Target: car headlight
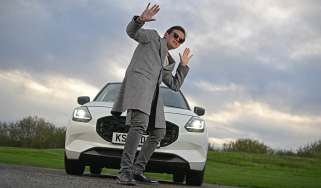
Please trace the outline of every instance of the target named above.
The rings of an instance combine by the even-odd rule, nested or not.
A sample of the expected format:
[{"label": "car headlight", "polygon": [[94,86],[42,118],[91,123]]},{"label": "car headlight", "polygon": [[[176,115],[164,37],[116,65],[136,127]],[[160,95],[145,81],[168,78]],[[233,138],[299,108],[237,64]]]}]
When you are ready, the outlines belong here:
[{"label": "car headlight", "polygon": [[190,132],[204,132],[205,126],[205,121],[198,117],[191,117],[190,119],[185,126],[186,130]]},{"label": "car headlight", "polygon": [[83,106],[75,108],[74,112],[73,113],[73,118],[71,118],[75,121],[84,122],[89,122],[92,118],[90,113],[87,107]]}]

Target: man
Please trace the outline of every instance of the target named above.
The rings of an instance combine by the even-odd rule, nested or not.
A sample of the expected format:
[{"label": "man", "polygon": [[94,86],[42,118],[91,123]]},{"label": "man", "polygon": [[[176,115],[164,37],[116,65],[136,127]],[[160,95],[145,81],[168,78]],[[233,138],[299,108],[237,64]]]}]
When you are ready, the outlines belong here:
[{"label": "man", "polygon": [[[139,43],[134,53],[125,75],[118,98],[115,102],[111,113],[115,116],[119,116],[123,111],[127,110],[126,125],[130,126],[120,165],[120,173],[117,179],[117,183],[128,185],[135,185],[137,181],[150,184],[155,184],[159,182],[149,179],[143,175],[146,165],[157,146],[165,135],[166,131],[166,126],[164,114],[164,110],[162,98],[159,93],[159,85],[163,82],[170,88],[178,92],[189,70],[188,63],[191,57],[190,50],[186,48],[180,58],[180,63],[174,77],[171,73],[176,63],[167,50],[177,49],[185,40],[185,31],[181,26],[176,26],[169,28],[162,39],[155,30],[141,29],[145,22],[154,21],[153,17],[160,9],[159,5],[154,5],[149,9],[150,2],[146,8],[140,16],[135,16],[131,22],[127,25],[127,34],[133,39]],[[148,128],[149,136],[141,149],[135,161],[135,156],[140,139],[142,135]]]}]

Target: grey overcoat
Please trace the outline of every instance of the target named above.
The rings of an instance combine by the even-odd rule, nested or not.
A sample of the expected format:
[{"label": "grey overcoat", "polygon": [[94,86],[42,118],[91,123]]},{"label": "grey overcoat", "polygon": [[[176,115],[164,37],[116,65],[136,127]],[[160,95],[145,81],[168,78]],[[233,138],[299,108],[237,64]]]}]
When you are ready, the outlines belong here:
[{"label": "grey overcoat", "polygon": [[[172,90],[179,91],[180,88],[189,70],[189,66],[185,66],[180,63],[176,71],[175,77],[171,74],[175,66],[175,60],[168,54],[169,65],[165,66],[163,64],[168,51],[166,39],[160,37],[158,33],[154,30],[144,29],[142,28],[143,24],[141,24],[136,21],[137,17],[134,17],[132,21],[128,25],[126,30],[128,35],[133,39],[139,43],[134,52],[133,56],[125,74],[118,97],[114,104],[112,111],[123,112],[128,109],[137,109],[145,113],[153,116],[153,122],[149,122],[150,124],[154,124],[155,128],[166,128],[164,113],[164,106],[162,98],[158,93],[159,89],[159,85],[163,82]],[[156,97],[153,105],[157,105],[152,107],[154,95]],[[151,108],[155,109],[152,113]]]}]

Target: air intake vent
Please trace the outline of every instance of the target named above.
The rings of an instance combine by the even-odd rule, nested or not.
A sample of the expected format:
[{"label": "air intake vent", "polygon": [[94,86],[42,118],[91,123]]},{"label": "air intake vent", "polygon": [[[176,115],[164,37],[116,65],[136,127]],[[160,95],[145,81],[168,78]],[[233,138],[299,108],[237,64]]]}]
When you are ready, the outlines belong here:
[{"label": "air intake vent", "polygon": [[[108,117],[104,117],[97,120],[96,130],[99,135],[105,140],[111,143],[112,139],[113,132],[126,133],[128,132],[130,126],[126,126],[125,123],[126,117],[121,117],[117,118],[112,116],[106,116]],[[177,140],[179,131],[179,127],[176,125],[170,122],[166,121],[166,133],[165,137],[161,140],[160,146],[162,147],[167,146],[171,144]]]}]

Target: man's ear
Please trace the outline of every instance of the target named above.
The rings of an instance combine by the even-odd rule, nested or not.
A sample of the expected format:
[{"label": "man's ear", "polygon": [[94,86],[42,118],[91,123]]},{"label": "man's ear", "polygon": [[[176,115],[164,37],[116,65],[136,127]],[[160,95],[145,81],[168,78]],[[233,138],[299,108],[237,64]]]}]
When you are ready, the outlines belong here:
[{"label": "man's ear", "polygon": [[167,32],[164,34],[164,38],[167,38],[169,34]]}]

